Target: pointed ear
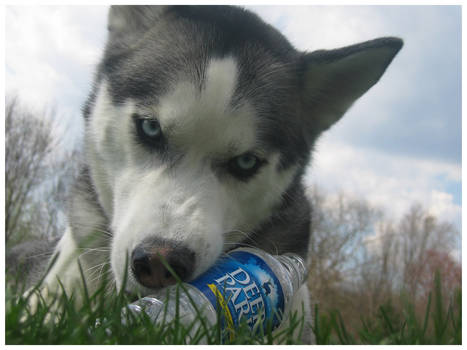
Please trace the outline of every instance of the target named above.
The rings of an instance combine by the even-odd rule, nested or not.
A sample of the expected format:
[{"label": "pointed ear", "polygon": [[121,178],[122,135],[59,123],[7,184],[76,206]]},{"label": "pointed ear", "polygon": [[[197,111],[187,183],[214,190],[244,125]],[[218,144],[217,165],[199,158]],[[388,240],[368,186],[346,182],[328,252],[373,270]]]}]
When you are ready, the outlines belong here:
[{"label": "pointed ear", "polygon": [[338,121],[352,104],[378,81],[403,44],[402,40],[388,37],[374,40],[334,50],[322,50],[309,53],[304,55],[304,86],[302,99],[304,106],[304,117],[307,121],[309,133],[314,136],[329,128],[333,124]]},{"label": "pointed ear", "polygon": [[166,10],[167,6],[132,5],[128,6],[124,5],[114,5],[110,7],[108,18],[109,43],[120,48],[129,47],[140,37],[153,26],[154,26],[157,20]]}]

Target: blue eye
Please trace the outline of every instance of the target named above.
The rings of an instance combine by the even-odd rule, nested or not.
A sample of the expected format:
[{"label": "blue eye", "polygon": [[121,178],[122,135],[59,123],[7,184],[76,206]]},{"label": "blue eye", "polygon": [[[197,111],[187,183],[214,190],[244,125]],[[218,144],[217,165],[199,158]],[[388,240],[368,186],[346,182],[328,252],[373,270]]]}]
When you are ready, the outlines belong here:
[{"label": "blue eye", "polygon": [[161,129],[160,125],[156,120],[144,119],[141,123],[141,129],[145,135],[151,138],[158,138],[161,134]]},{"label": "blue eye", "polygon": [[238,167],[239,168],[243,170],[249,170],[253,169],[256,165],[258,161],[258,159],[255,155],[248,153],[245,154],[235,158],[235,162]]},{"label": "blue eye", "polygon": [[157,119],[144,117],[134,113],[133,117],[135,122],[136,130],[137,141],[148,147],[151,149],[163,150],[166,145],[165,139],[163,134],[162,129]]},{"label": "blue eye", "polygon": [[261,165],[265,163],[265,161],[260,159],[254,154],[250,152],[247,152],[243,154],[233,158],[228,162],[228,169],[231,174],[240,180],[245,181],[251,177],[256,174]]}]

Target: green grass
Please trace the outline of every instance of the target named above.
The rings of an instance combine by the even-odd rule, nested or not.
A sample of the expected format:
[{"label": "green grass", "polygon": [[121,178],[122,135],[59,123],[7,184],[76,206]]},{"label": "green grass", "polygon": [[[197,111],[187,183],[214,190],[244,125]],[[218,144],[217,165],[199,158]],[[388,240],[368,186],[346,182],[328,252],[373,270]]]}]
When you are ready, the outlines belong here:
[{"label": "green grass", "polygon": [[[172,322],[155,327],[145,315],[123,317],[121,311],[130,301],[125,294],[117,291],[105,294],[106,284],[94,293],[89,293],[85,288],[81,291],[84,301],[80,307],[74,306],[75,297],[64,294],[50,301],[41,300],[35,313],[31,314],[27,307],[27,296],[21,296],[23,292],[16,281],[7,280],[5,317],[6,323],[6,344],[95,344],[106,345],[129,344],[221,344],[223,338],[225,344],[301,344],[297,335],[304,326],[303,320],[293,316],[288,322],[288,326],[279,334],[272,334],[271,330],[267,329],[254,336],[245,324],[235,331],[234,338],[225,340],[220,325],[209,326],[206,319],[200,315],[194,324],[184,325],[176,319]],[[461,344],[461,290],[457,291],[451,303],[443,305],[441,282],[438,274],[435,286],[428,300],[423,317],[417,317],[412,304],[405,302],[402,310],[398,310],[388,303],[380,307],[377,314],[370,318],[362,318],[361,323],[356,332],[350,332],[348,327],[337,310],[322,311],[316,306],[314,318],[314,328],[318,344]],[[195,324],[201,325],[195,333],[188,337]],[[50,309],[56,310],[56,317],[48,317]],[[96,328],[96,319],[102,320],[100,325]]]},{"label": "green grass", "polygon": [[454,296],[448,305],[443,305],[443,300],[440,275],[436,273],[434,287],[429,296],[422,316],[417,316],[413,304],[409,302],[407,297],[401,297],[403,304],[402,310],[398,310],[389,302],[379,307],[377,314],[370,318],[361,318],[361,325],[356,334],[350,332],[342,319],[338,310],[333,310],[323,313],[316,306],[314,318],[316,339],[318,344],[369,344],[414,345],[425,345],[446,344],[451,345],[462,344],[462,301],[461,290],[454,291]]},{"label": "green grass", "polygon": [[[230,333],[222,330],[220,324],[210,325],[202,314],[198,314],[194,322],[187,325],[182,323],[176,318],[171,322],[155,326],[144,313],[135,315],[131,313],[122,316],[121,310],[131,302],[125,293],[114,291],[107,293],[108,289],[105,283],[94,293],[90,293],[84,286],[79,292],[83,301],[79,307],[75,306],[76,295],[69,296],[65,292],[50,300],[41,299],[35,312],[31,313],[27,307],[28,299],[35,293],[24,293],[16,281],[7,282],[6,298],[6,344],[43,344],[94,344],[99,345],[154,344],[168,345],[173,344],[250,344],[258,345],[279,343],[286,344],[300,344],[299,338],[300,331],[303,327],[303,320],[293,316],[287,321],[288,327],[279,333],[273,335],[269,325],[263,330],[259,330],[257,334],[252,334],[246,322],[233,332],[233,337],[229,337]],[[50,317],[50,310],[55,310],[54,316]],[[183,294],[183,286],[178,290]],[[198,325],[197,331],[193,329]],[[97,327],[96,320],[100,323]]]}]

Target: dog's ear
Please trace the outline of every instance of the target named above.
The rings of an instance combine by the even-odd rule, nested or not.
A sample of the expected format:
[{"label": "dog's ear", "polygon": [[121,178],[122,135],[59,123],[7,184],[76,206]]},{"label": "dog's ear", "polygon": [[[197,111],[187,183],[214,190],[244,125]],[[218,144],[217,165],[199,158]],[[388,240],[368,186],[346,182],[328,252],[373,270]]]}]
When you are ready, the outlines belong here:
[{"label": "dog's ear", "polygon": [[122,48],[126,46],[128,47],[135,43],[140,37],[152,27],[153,27],[160,16],[166,11],[168,6],[132,5],[114,5],[110,7],[108,15],[108,21],[109,43],[111,43]]},{"label": "dog's ear", "polygon": [[304,68],[304,86],[302,98],[305,117],[308,127],[308,132],[315,137],[340,119],[353,102],[361,96],[377,82],[402,46],[402,40],[388,37],[378,39],[334,50],[322,50],[304,54],[302,63]]}]

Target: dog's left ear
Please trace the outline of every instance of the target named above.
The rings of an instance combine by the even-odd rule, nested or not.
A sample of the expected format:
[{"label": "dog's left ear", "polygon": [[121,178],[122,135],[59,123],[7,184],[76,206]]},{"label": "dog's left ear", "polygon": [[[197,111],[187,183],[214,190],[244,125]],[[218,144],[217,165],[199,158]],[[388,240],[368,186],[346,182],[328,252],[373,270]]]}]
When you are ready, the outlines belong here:
[{"label": "dog's left ear", "polygon": [[168,6],[136,5],[114,5],[110,7],[108,15],[108,31],[109,35],[108,40],[113,49],[118,49],[123,50],[129,48],[137,43],[142,36],[152,27],[155,25],[158,20],[167,10]]},{"label": "dog's left ear", "polygon": [[309,53],[303,56],[304,78],[304,86],[302,98],[305,118],[310,136],[315,137],[320,133],[328,128],[342,117],[342,116],[352,104],[378,81],[403,44],[402,40],[388,37],[374,40],[334,50],[322,50]]}]

